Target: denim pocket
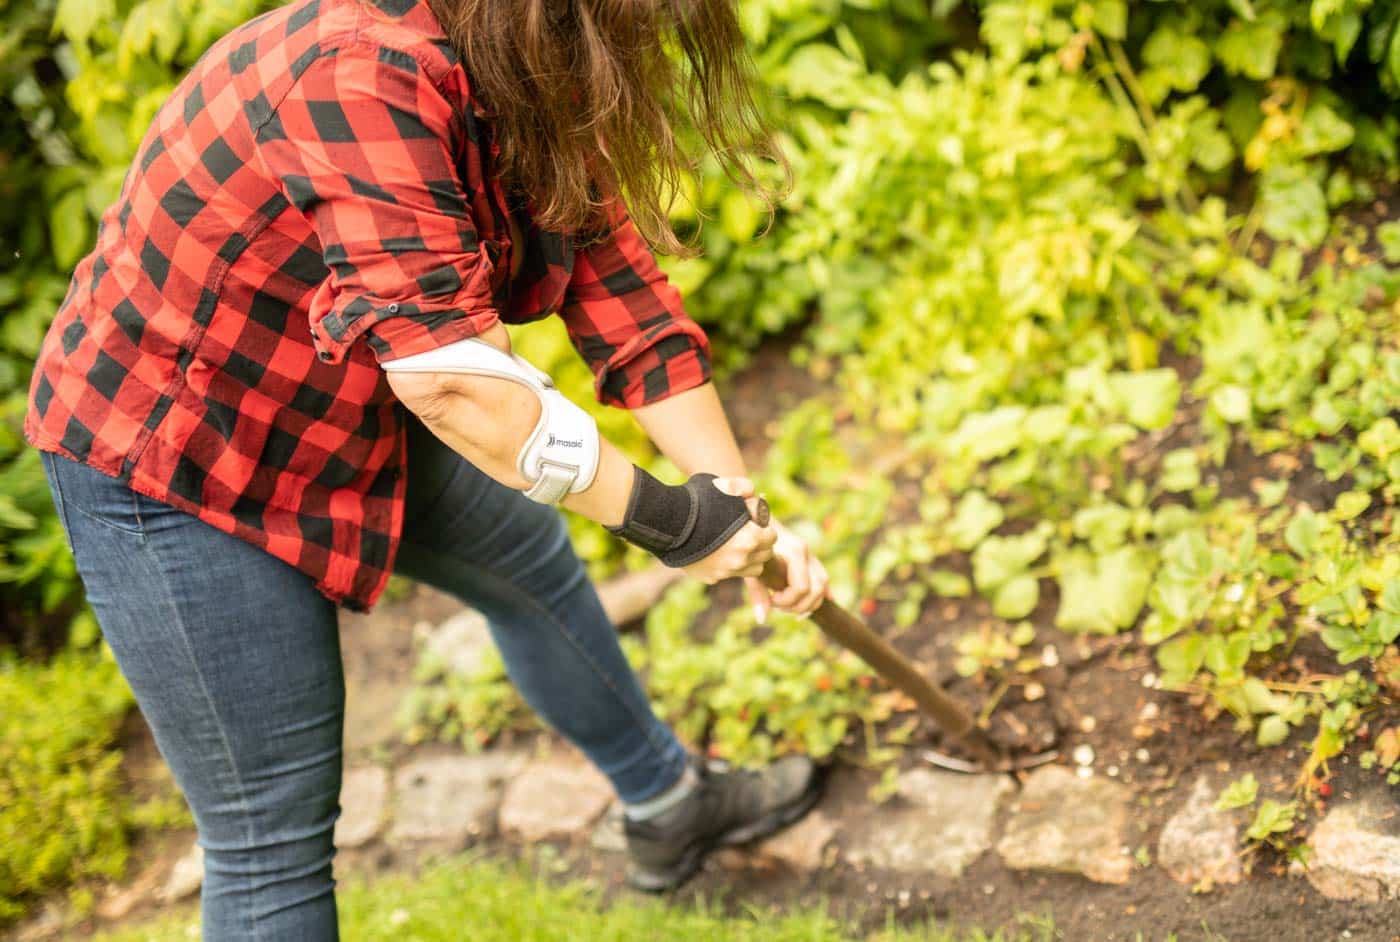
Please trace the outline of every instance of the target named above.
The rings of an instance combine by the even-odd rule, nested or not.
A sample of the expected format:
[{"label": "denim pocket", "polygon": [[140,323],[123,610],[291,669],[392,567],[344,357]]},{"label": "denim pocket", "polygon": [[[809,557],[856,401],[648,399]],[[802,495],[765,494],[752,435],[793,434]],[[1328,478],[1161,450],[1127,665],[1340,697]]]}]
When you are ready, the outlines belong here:
[{"label": "denim pocket", "polygon": [[97,470],[62,456],[50,455],[46,460],[49,466],[51,484],[68,527],[76,523],[70,516],[75,513],[103,526],[128,533],[145,536],[144,524],[140,512],[139,496],[122,482]]}]

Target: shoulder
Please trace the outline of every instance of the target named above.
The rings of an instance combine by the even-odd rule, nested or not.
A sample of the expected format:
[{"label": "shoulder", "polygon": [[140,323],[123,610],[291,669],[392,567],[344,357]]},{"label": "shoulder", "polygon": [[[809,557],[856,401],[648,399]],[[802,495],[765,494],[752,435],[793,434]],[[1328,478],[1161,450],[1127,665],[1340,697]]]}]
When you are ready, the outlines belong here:
[{"label": "shoulder", "polygon": [[411,61],[429,82],[438,85],[459,68],[459,57],[443,32],[437,19],[424,0],[328,0],[332,2],[349,3],[358,8],[354,43],[373,50],[382,61],[392,61],[402,67]]}]

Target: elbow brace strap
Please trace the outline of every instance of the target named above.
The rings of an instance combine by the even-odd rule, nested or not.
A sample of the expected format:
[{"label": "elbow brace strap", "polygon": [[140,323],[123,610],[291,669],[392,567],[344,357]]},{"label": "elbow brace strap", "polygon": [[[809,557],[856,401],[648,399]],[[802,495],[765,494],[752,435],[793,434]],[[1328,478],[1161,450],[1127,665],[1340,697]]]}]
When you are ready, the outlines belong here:
[{"label": "elbow brace strap", "polygon": [[469,338],[428,351],[384,362],[381,367],[388,372],[445,372],[495,377],[519,383],[537,394],[541,408],[539,420],[517,455],[517,471],[531,486],[524,495],[540,503],[555,504],[569,493],[582,491],[592,484],[598,468],[600,444],[595,419],[560,393],[549,376],[517,355],[505,352],[481,339]]}]

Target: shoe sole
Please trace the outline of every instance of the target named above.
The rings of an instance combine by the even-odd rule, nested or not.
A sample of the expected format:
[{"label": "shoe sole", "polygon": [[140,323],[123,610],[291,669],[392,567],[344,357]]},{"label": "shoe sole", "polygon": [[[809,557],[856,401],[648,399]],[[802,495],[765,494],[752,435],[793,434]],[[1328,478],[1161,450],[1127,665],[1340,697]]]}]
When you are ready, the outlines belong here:
[{"label": "shoe sole", "polygon": [[688,847],[676,865],[664,871],[629,869],[626,878],[629,885],[635,889],[651,893],[660,893],[680,887],[698,872],[706,856],[711,852],[722,847],[739,846],[767,837],[794,823],[810,811],[822,796],[821,775],[818,771],[807,791],[794,803],[777,809],[749,824],[722,833],[695,843]]}]

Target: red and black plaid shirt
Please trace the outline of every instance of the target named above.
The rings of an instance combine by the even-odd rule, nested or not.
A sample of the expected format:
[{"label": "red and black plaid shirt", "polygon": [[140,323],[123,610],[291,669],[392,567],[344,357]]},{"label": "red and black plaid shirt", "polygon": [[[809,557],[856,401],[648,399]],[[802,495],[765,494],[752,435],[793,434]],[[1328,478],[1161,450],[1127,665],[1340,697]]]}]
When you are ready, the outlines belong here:
[{"label": "red and black plaid shirt", "polygon": [[158,112],[115,203],[102,218],[95,250],[80,263],[38,360],[24,431],[35,447],[72,457],[258,546],[313,576],[326,596],[358,610],[373,605],[388,578],[400,537],[405,491],[405,417],[377,363],[475,335],[499,320],[519,324],[558,312],[595,376],[600,401],[631,408],[704,383],[709,378],[708,343],[622,207],[612,213],[606,239],[589,245],[533,226],[529,201],[505,192],[491,169],[499,153],[460,63],[422,0],[299,0],[243,24],[208,51]]}]

